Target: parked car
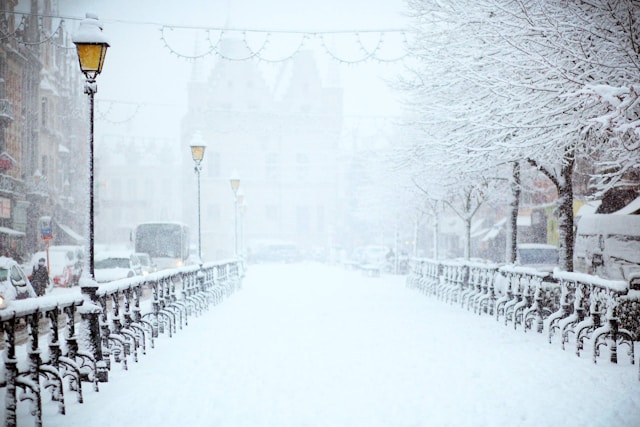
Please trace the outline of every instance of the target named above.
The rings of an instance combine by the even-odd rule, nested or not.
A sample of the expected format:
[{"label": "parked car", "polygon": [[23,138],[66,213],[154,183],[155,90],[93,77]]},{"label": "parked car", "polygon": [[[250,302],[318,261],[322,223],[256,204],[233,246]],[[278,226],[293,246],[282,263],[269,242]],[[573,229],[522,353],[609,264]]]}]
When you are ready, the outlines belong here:
[{"label": "parked car", "polygon": [[617,280],[634,281],[632,288],[639,287],[640,267],[640,215],[636,209],[640,209],[640,197],[634,205],[629,203],[627,211],[623,209],[612,214],[596,214],[584,215],[577,224],[574,253],[574,271],[595,275],[611,280]]},{"label": "parked car", "polygon": [[522,243],[517,245],[516,261],[516,265],[531,267],[540,271],[551,272],[559,265],[559,251],[556,246],[547,244],[531,243]]},{"label": "parked car", "polygon": [[301,261],[302,255],[298,247],[295,243],[286,241],[264,241],[254,245],[251,249],[249,261],[257,263],[271,262],[282,263],[289,263]]},{"label": "parked car", "polygon": [[94,257],[94,270],[95,278],[98,283],[108,282],[131,277],[142,275],[142,270],[139,258],[132,253],[117,251],[111,252],[103,252],[97,253]]},{"label": "parked car", "polygon": [[140,252],[133,254],[139,259],[141,267],[141,271],[142,275],[147,275],[157,271],[157,265],[153,261],[149,254]]},{"label": "parked car", "polygon": [[0,257],[0,309],[5,308],[10,301],[29,298],[37,296],[27,276],[19,264],[11,258],[5,257]]},{"label": "parked car", "polygon": [[387,262],[387,255],[391,254],[391,249],[389,247],[382,245],[368,245],[366,246],[361,246],[356,248],[353,253],[352,258],[354,262],[361,266],[368,265],[383,268]]},{"label": "parked car", "polygon": [[27,272],[30,276],[41,258],[48,259],[48,269],[50,278],[54,286],[63,287],[68,287],[77,286],[83,269],[83,250],[82,246],[65,245],[59,246],[50,246],[48,249],[48,257],[46,251],[42,251],[36,252],[32,257]]}]

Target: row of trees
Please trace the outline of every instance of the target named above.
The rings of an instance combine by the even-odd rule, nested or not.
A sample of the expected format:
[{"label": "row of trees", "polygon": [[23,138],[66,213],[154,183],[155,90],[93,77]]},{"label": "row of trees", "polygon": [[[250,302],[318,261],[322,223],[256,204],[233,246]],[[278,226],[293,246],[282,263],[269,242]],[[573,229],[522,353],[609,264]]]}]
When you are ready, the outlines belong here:
[{"label": "row of trees", "polygon": [[415,199],[435,217],[447,205],[467,224],[465,257],[469,257],[471,221],[481,205],[491,203],[508,207],[508,238],[506,262],[514,262],[517,237],[516,222],[521,191],[526,190],[535,174],[543,174],[557,190],[557,209],[562,270],[573,271],[574,211],[574,181],[578,173],[587,173],[601,194],[615,186],[640,163],[640,0],[510,0],[408,0],[417,36],[412,48],[414,61],[397,86],[407,94],[410,117],[399,140],[388,155],[387,168],[394,178],[384,197],[388,200],[403,187],[404,200]]}]

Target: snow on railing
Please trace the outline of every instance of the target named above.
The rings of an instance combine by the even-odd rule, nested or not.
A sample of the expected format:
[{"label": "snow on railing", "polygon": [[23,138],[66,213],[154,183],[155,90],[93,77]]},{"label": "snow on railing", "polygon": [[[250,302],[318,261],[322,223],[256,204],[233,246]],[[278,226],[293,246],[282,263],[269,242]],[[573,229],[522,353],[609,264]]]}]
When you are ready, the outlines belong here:
[{"label": "snow on railing", "polygon": [[407,277],[407,286],[418,289],[427,295],[432,295],[446,302],[457,303],[479,314],[494,315],[497,320],[503,319],[505,325],[512,323],[514,328],[521,324],[525,332],[535,325],[537,332],[541,333],[546,329],[550,344],[554,336],[559,334],[563,350],[572,336],[578,357],[587,343],[591,346],[594,364],[600,355],[602,347],[608,347],[611,363],[618,363],[618,348],[625,346],[631,363],[634,363],[634,341],[640,341],[640,290],[630,290],[630,283],[619,280],[610,280],[588,274],[562,271],[556,268],[553,272],[540,271],[530,267],[459,261],[439,261],[415,257],[411,262],[410,271]]},{"label": "snow on railing", "polygon": [[[108,373],[113,363],[119,363],[126,371],[129,358],[138,363],[140,354],[146,354],[147,344],[154,348],[154,339],[164,332],[169,336],[188,324],[188,318],[216,304],[239,288],[244,274],[242,260],[231,259],[225,261],[156,272],[147,276],[130,278],[83,288],[84,295],[53,295],[10,302],[5,309],[0,309],[0,325],[4,334],[3,350],[4,356],[0,371],[0,387],[5,395],[5,426],[17,426],[18,390],[22,401],[28,401],[35,425],[42,425],[42,405],[45,392],[49,391],[61,414],[66,412],[65,391],[74,393],[79,404],[83,401],[83,382],[92,383],[94,391],[99,391],[99,382],[108,381]],[[59,327],[59,322],[64,322],[64,328]],[[40,339],[46,340],[47,344],[41,344]]]}]

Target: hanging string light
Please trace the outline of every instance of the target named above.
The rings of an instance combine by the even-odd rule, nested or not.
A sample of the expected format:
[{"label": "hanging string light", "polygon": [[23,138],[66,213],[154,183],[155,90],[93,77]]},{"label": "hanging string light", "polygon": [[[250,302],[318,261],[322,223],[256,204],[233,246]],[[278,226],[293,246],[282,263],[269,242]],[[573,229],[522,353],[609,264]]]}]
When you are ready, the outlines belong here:
[{"label": "hanging string light", "polygon": [[[161,37],[163,44],[173,55],[185,59],[198,59],[214,54],[223,59],[231,61],[239,61],[256,60],[273,63],[286,61],[292,58],[314,40],[317,40],[325,53],[334,60],[341,63],[354,64],[371,61],[384,62],[402,61],[409,54],[406,31],[402,30],[385,30],[310,32],[252,30],[206,29],[209,35],[213,32],[219,32],[220,36],[214,45],[211,41],[206,51],[191,55],[181,51],[174,44],[170,43],[165,35],[166,30],[195,30],[191,28],[165,26],[161,32]],[[245,54],[238,56],[233,56],[223,50],[219,42],[224,36],[235,39],[241,40],[245,47]],[[278,55],[277,60],[269,56],[269,46],[276,45],[273,41],[276,37],[292,39],[296,40],[293,47]],[[394,35],[400,37],[401,53],[391,57],[384,57],[384,47],[392,45],[386,41],[385,35]],[[351,46],[352,53],[338,53],[337,49],[330,47],[332,41],[328,38],[341,38],[341,46]],[[376,36],[375,45],[371,48],[367,48],[364,39],[364,33],[369,37]],[[261,37],[261,42],[256,49],[248,39],[255,36]]]},{"label": "hanging string light", "polygon": [[[175,25],[153,22],[144,22],[124,20],[111,20],[120,24],[158,26],[160,33],[160,39],[164,47],[173,55],[186,60],[196,60],[213,55],[229,61],[238,61],[257,60],[272,63],[284,62],[292,58],[313,41],[317,40],[326,54],[335,61],[347,64],[354,64],[371,61],[384,62],[392,62],[401,61],[411,54],[408,45],[407,36],[410,32],[403,29],[383,29],[324,31],[300,31],[227,28]],[[12,11],[0,11],[4,13],[13,13],[22,17],[17,29],[11,34],[0,34],[0,40],[12,39],[24,45],[34,45],[46,43],[53,43],[60,48],[69,49],[74,47],[56,44],[54,40],[63,27],[65,21],[78,21],[83,18],[64,16],[39,14],[39,18],[48,18],[61,19],[52,34],[44,34],[41,40],[33,42],[24,41],[20,36],[24,31],[26,18],[24,13]],[[176,47],[171,35],[180,31],[189,31],[204,34],[205,48],[192,55]],[[245,44],[246,54],[237,57],[223,51],[220,41],[225,37],[240,39]],[[330,47],[331,43],[327,38],[331,36],[347,40],[357,53],[346,54],[337,52],[337,49]],[[273,40],[285,38],[295,39],[293,46],[284,53],[274,55],[268,48],[276,45]],[[386,41],[389,35],[400,36],[401,54],[397,54],[397,48],[393,56],[384,56],[383,49],[391,44]],[[373,47],[367,48],[362,34],[377,35],[377,40]],[[263,41],[256,47],[250,42],[249,37],[259,36]],[[218,35],[217,40],[213,39],[214,35]],[[282,43],[273,49],[281,47]]]},{"label": "hanging string light", "polygon": [[[133,120],[138,114],[142,107],[142,104],[138,103],[121,101],[103,100],[98,100],[97,105],[98,107],[96,111],[97,116],[103,121],[115,125],[125,124],[133,121]],[[117,105],[122,105],[133,106],[133,111],[123,118],[118,120],[111,118],[114,114],[114,107]]]}]

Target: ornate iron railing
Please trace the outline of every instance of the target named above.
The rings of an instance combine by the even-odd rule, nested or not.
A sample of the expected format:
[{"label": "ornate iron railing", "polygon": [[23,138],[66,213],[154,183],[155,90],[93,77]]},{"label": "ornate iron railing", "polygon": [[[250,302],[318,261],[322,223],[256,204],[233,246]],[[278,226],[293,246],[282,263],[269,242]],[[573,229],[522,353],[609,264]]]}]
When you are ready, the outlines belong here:
[{"label": "ornate iron railing", "polygon": [[4,387],[5,400],[5,427],[17,427],[17,412],[19,401],[28,401],[35,426],[42,426],[42,404],[44,395],[48,393],[57,404],[59,413],[65,414],[68,394],[72,393],[80,404],[83,400],[83,383],[91,384],[94,391],[99,391],[99,383],[108,381],[108,374],[114,364],[119,364],[126,370],[130,362],[137,363],[162,333],[170,337],[188,324],[188,320],[220,302],[239,288],[243,277],[243,263],[238,260],[226,261],[157,272],[146,276],[119,280],[84,289],[84,295],[64,294],[14,301],[0,311],[0,329],[4,335],[3,346],[4,354],[0,387]]},{"label": "ornate iron railing", "polygon": [[640,341],[640,291],[631,290],[628,282],[609,280],[585,274],[559,271],[543,272],[530,268],[508,265],[499,267],[493,264],[453,261],[438,261],[426,259],[413,259],[406,282],[408,286],[452,304],[458,304],[480,315],[486,313],[507,325],[511,324],[516,329],[521,325],[523,332],[534,329],[541,334],[546,330],[549,343],[558,335],[563,349],[573,341],[578,357],[586,345],[590,346],[594,363],[596,363],[603,347],[609,348],[609,358],[612,363],[618,363],[618,348],[625,348],[631,364],[635,364],[634,341]]}]

